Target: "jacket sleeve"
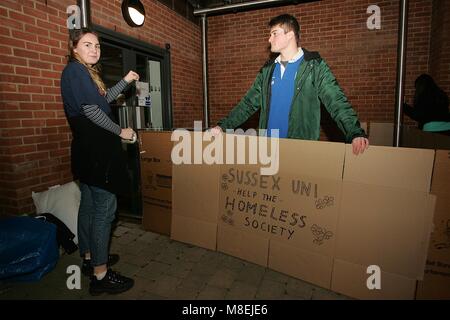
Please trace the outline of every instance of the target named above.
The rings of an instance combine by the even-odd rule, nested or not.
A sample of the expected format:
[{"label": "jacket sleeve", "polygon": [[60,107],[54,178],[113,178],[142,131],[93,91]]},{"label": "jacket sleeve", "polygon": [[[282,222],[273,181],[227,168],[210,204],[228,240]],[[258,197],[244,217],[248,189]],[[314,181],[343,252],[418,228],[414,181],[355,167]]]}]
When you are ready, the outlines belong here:
[{"label": "jacket sleeve", "polygon": [[344,93],[338,84],[336,79],[328,66],[324,60],[321,60],[318,67],[318,72],[316,75],[316,84],[319,97],[321,101],[336,123],[345,136],[346,142],[351,142],[356,137],[367,137],[363,129],[362,129],[358,120],[357,115],[349,103]]},{"label": "jacket sleeve", "polygon": [[253,114],[259,110],[261,106],[262,82],[262,72],[259,72],[252,86],[241,100],[231,111],[228,116],[220,120],[218,124],[223,130],[236,128],[250,118]]}]

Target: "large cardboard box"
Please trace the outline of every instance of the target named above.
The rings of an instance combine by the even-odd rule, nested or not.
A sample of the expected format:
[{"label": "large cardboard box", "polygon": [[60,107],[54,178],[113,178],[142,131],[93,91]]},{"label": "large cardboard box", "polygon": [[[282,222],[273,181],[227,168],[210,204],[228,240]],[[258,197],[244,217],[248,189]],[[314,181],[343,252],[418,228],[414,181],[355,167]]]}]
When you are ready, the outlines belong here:
[{"label": "large cardboard box", "polygon": [[[356,298],[413,298],[417,280],[423,277],[435,199],[429,192],[434,155],[434,151],[398,148],[372,147],[357,158],[352,154],[351,146],[339,143],[279,139],[279,151],[280,167],[277,175],[265,176],[260,173],[261,165],[237,164],[227,164],[200,169],[203,165],[182,165],[174,169],[174,213],[184,217],[183,223],[178,223],[178,228],[198,229],[182,237],[182,241],[196,244],[206,228],[213,229],[217,223],[217,250],[255,263]],[[381,270],[382,290],[371,291],[365,283],[368,278],[367,267],[376,264]],[[197,194],[188,193],[193,189],[202,191]],[[172,223],[172,236],[177,225]],[[204,223],[188,226],[195,221]],[[211,237],[214,232],[205,232]],[[220,188],[214,188],[214,181]],[[178,180],[181,184],[178,190]]]},{"label": "large cardboard box", "polygon": [[173,144],[171,140],[171,132],[151,131],[140,131],[140,152],[141,174],[141,188],[143,203],[143,216],[142,221],[144,229],[163,234],[170,235],[172,203],[172,171],[171,152]]},{"label": "large cardboard box", "polygon": [[436,206],[434,217],[434,226],[430,242],[427,259],[425,274],[423,281],[419,281],[416,299],[450,299],[450,151],[444,150],[437,150],[436,152],[431,191],[437,197]]}]

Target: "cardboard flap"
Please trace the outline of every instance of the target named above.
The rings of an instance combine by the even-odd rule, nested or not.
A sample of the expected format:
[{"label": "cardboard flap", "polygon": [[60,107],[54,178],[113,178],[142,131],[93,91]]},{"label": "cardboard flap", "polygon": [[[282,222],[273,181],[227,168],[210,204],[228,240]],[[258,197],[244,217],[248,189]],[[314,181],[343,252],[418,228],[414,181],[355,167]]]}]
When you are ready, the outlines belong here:
[{"label": "cardboard flap", "polygon": [[[450,299],[450,197],[448,191],[441,188],[435,188],[440,192],[436,192],[436,203],[433,221],[433,229],[430,238],[428,254],[426,258],[426,267],[423,281],[419,281],[416,299]],[[450,180],[449,176],[442,176],[442,169],[435,172],[441,172],[438,176],[433,175],[433,184],[436,179],[445,179]],[[436,161],[435,169],[439,169],[439,165],[445,165],[445,161],[440,164]],[[450,166],[450,162],[447,162],[447,166]]]},{"label": "cardboard flap", "polygon": [[433,176],[431,190],[432,193],[437,194],[437,193],[450,195],[450,151],[446,150],[436,150],[435,163],[434,162]]},{"label": "cardboard flap", "polygon": [[295,174],[300,176],[304,174],[311,176],[322,178],[341,180],[344,161],[345,149],[345,144],[341,143],[312,141],[291,139],[280,139],[280,169],[279,174],[285,173],[288,174]]},{"label": "cardboard flap", "polygon": [[218,226],[217,243],[217,251],[225,253],[262,266],[267,267],[268,263],[269,240],[266,238],[240,231],[234,228],[221,225]]},{"label": "cardboard flap", "polygon": [[331,283],[333,260],[332,256],[330,256],[314,253],[307,250],[302,250],[294,246],[287,245],[283,243],[273,240],[270,241],[269,260],[269,267],[275,270],[320,286],[324,288],[330,289]]},{"label": "cardboard flap", "polygon": [[173,201],[173,215],[179,215],[198,219],[203,221],[217,224],[219,197],[219,181],[220,165],[173,165],[172,171],[173,177],[172,197]]},{"label": "cardboard flap", "polygon": [[216,250],[217,228],[217,223],[211,223],[191,218],[178,215],[172,215],[171,234],[171,239],[195,245],[204,248],[215,251]]},{"label": "cardboard flap", "polygon": [[429,237],[428,230],[434,210],[433,201],[428,193],[409,190],[344,182],[343,187],[341,210],[337,231],[336,250],[336,258],[360,265],[378,265],[383,271],[396,274],[415,279],[423,276],[424,265],[423,257],[426,256],[427,248],[423,240]]},{"label": "cardboard flap", "polygon": [[425,272],[428,253],[429,247],[430,247],[431,237],[433,226],[433,222],[436,205],[437,200],[437,196],[431,194],[428,196],[427,207],[426,211],[432,214],[425,214],[425,219],[423,227],[423,238],[422,238],[420,251],[423,255],[418,255],[418,262],[419,272],[421,272],[417,277],[418,280],[423,280]]},{"label": "cardboard flap", "polygon": [[347,145],[345,154],[344,181],[390,187],[394,187],[427,192],[430,190],[430,186],[434,157],[434,150],[399,148],[371,146],[364,153],[357,156],[353,154],[351,145]]},{"label": "cardboard flap", "polygon": [[333,268],[333,276],[331,290],[353,297],[357,297],[360,299],[388,299],[392,300],[397,299],[410,300],[414,299],[417,280],[386,272],[381,269],[379,280],[380,280],[380,289],[369,289],[367,285],[367,281],[370,276],[376,274],[368,272],[367,265],[354,264],[347,261],[336,259],[335,258]]}]

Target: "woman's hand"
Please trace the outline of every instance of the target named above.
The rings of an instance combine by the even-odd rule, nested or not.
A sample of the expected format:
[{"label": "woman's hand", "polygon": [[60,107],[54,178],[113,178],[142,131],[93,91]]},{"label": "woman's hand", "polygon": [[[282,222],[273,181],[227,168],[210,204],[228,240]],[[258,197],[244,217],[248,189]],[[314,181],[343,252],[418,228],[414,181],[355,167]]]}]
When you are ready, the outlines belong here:
[{"label": "woman's hand", "polygon": [[132,140],[135,134],[134,130],[130,128],[126,128],[121,130],[120,137],[125,140]]},{"label": "woman's hand", "polygon": [[130,70],[126,76],[125,75],[124,79],[127,83],[131,83],[133,81],[138,81],[139,79],[139,75],[135,72],[131,70]]}]

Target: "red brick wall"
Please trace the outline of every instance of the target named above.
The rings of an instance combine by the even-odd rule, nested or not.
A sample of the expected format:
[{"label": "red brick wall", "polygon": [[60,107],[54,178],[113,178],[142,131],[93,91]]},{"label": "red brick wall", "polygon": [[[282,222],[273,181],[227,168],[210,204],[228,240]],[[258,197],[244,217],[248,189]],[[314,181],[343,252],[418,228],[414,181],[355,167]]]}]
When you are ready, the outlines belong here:
[{"label": "red brick wall", "polygon": [[[416,1],[409,1],[408,30],[407,39],[406,73],[405,74],[405,101],[412,104],[415,89],[414,84],[415,80],[420,74],[429,72],[428,66],[430,45],[431,24],[432,12],[432,1],[414,0]],[[417,123],[404,115],[404,123],[409,124],[415,124]]]},{"label": "red brick wall", "polygon": [[448,30],[450,30],[450,1],[446,0],[433,0],[433,8],[432,31],[430,50],[429,69],[430,74],[435,80],[438,85],[450,96],[450,35]]},{"label": "red brick wall", "polygon": [[[60,74],[64,67],[67,50],[66,6],[76,4],[76,1],[60,0],[1,0],[0,5],[0,203],[0,214],[9,213],[13,214],[33,212],[34,208],[31,197],[31,191],[41,191],[52,185],[65,183],[73,179],[70,170],[70,130],[65,119],[61,101],[59,84]],[[174,126],[192,126],[192,121],[202,118],[201,40],[199,27],[188,21],[158,2],[148,0],[143,2],[146,8],[147,20],[144,27],[137,29],[129,28],[122,19],[120,6],[122,1],[91,0],[92,16],[93,23],[162,47],[167,43],[171,45]]]},{"label": "red brick wall", "polygon": [[[214,122],[226,115],[248,90],[261,66],[267,60],[268,36],[268,23],[271,18],[282,13],[290,13],[297,17],[301,26],[301,45],[309,50],[318,51],[328,63],[357,113],[361,121],[393,122],[394,118],[399,1],[382,1],[362,0],[355,1],[339,0],[322,0],[324,1],[226,15],[209,18],[209,88],[211,108],[211,121]],[[411,0],[409,13],[408,48],[406,78],[406,92],[409,97],[413,88],[414,80],[420,73],[428,71],[428,58],[432,0]],[[381,9],[381,30],[368,30],[366,24],[367,18],[371,15],[366,13],[367,7],[372,4],[377,4]]]}]

